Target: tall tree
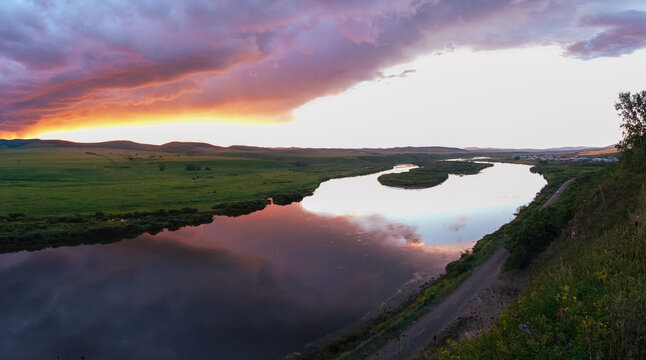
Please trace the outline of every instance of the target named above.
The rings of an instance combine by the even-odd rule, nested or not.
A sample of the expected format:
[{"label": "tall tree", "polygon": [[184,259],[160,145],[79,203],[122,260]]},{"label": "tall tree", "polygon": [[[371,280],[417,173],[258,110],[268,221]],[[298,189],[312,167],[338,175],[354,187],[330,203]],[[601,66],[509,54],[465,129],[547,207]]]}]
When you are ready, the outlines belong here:
[{"label": "tall tree", "polygon": [[615,107],[622,119],[623,138],[618,145],[618,149],[625,150],[633,148],[646,146],[646,91],[642,91],[634,94],[627,92],[623,92],[619,94],[619,102],[615,103]]},{"label": "tall tree", "polygon": [[615,104],[615,108],[618,112],[622,120],[621,128],[623,129],[623,138],[617,146],[633,167],[637,169],[646,168],[646,90],[632,94],[629,92],[623,92],[619,94],[619,101]]}]

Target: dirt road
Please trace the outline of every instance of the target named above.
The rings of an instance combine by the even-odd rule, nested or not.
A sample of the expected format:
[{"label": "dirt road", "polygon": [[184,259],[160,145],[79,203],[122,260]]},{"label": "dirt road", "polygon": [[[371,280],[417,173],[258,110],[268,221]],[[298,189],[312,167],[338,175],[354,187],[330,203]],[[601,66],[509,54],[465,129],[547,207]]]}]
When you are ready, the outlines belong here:
[{"label": "dirt road", "polygon": [[[495,281],[499,275],[502,264],[508,255],[508,251],[503,248],[499,248],[465,280],[450,294],[432,306],[431,310],[401,334],[392,339],[377,352],[371,355],[366,359],[380,360],[408,359],[418,354],[431,343],[436,340],[438,335],[454,320],[460,315],[467,305],[469,300],[476,296],[479,290]],[[541,210],[555,202],[562,193],[575,179],[569,179],[563,183],[555,193],[541,206]]]},{"label": "dirt road", "polygon": [[433,342],[438,334],[442,332],[452,321],[460,315],[470,299],[476,295],[481,288],[496,280],[499,274],[502,264],[508,255],[508,251],[503,248],[499,248],[465,280],[451,293],[432,306],[431,310],[423,316],[403,333],[391,340],[377,352],[367,358],[376,360],[407,359],[418,354],[429,344]]},{"label": "dirt road", "polygon": [[573,178],[564,182],[554,194],[541,206],[540,210],[541,210],[555,202],[562,193],[575,179]]}]

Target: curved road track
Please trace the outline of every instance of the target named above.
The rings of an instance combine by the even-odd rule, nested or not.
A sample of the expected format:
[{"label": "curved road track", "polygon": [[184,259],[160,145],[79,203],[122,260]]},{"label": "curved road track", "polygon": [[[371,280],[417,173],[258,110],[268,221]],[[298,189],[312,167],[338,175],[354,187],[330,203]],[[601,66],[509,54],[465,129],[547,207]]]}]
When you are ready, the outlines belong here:
[{"label": "curved road track", "polygon": [[541,210],[555,202],[562,193],[575,179],[573,178],[564,182],[554,194],[540,207],[540,211]]},{"label": "curved road track", "polygon": [[377,352],[367,357],[367,359],[381,360],[400,359],[408,359],[418,354],[434,341],[439,334],[454,320],[458,317],[467,306],[469,300],[477,294],[480,289],[496,280],[500,271],[502,264],[508,255],[508,251],[503,248],[499,248],[450,294],[431,306],[431,310],[409,327],[406,331],[390,341]]},{"label": "curved road track", "polygon": [[[469,300],[476,296],[480,289],[491,284],[497,279],[504,261],[510,253],[502,247],[497,250],[451,293],[443,298],[439,302],[432,305],[430,311],[423,316],[413,324],[403,333],[392,339],[378,351],[366,358],[373,360],[384,360],[409,359],[417,355],[433,342],[440,333],[454,320],[460,315],[467,306]],[[541,206],[541,210],[555,202],[562,193],[575,179],[565,181],[554,194]]]}]

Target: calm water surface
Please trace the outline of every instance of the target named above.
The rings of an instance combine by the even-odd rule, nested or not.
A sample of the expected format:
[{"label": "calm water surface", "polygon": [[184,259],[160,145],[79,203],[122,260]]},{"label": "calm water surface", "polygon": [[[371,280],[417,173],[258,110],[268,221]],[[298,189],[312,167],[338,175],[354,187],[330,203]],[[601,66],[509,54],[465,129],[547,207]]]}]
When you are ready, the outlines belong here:
[{"label": "calm water surface", "polygon": [[356,321],[377,309],[404,289],[440,273],[445,265],[476,240],[511,219],[516,208],[529,202],[545,183],[541,176],[530,173],[527,165],[497,164],[478,175],[460,177],[452,176],[443,185],[427,190],[406,190],[383,187],[376,180],[378,174],[328,181],[302,203],[285,206],[270,206],[265,210],[237,218],[215,217],[213,223],[105,245],[88,245],[0,255],[0,357],[10,359],[78,359],[82,355],[90,359],[275,359],[304,347],[307,343]]},{"label": "calm water surface", "polygon": [[332,216],[343,216],[367,228],[378,228],[395,223],[407,226],[411,229],[410,237],[405,240],[436,247],[446,247],[461,250],[471,247],[472,242],[493,231],[512,219],[517,208],[532,201],[536,194],[546,183],[543,177],[529,171],[530,166],[514,164],[496,163],[493,167],[487,168],[477,175],[467,176],[449,175],[448,180],[439,186],[427,189],[405,189],[383,186],[376,181],[380,174],[408,171],[412,166],[403,166],[377,174],[353,178],[336,179],[321,184],[312,197],[302,200],[302,206],[310,212]]}]

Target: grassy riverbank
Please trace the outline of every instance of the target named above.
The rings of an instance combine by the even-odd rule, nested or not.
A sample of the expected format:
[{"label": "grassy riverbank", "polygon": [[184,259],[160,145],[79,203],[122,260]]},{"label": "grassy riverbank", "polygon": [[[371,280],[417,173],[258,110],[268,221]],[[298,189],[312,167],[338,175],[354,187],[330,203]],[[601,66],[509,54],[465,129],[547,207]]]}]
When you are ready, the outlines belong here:
[{"label": "grassy riverbank", "polygon": [[98,211],[106,213],[143,212],[186,207],[192,207],[204,212],[219,204],[256,200],[274,196],[311,193],[321,181],[330,178],[363,174],[389,168],[396,160],[384,158],[362,159],[358,157],[311,157],[305,156],[295,159],[270,159],[236,158],[217,156],[190,156],[181,154],[108,152],[102,153],[72,152],[56,152],[0,153],[0,190],[4,194],[2,213],[22,213],[28,216],[37,215],[59,215],[92,214]]},{"label": "grassy riverbank", "polygon": [[432,161],[423,164],[421,167],[413,169],[407,172],[399,173],[385,174],[378,177],[378,180],[382,185],[412,189],[430,188],[441,184],[448,179],[449,174],[460,175],[473,175],[479,173],[481,170],[494,165],[489,163],[478,163],[466,161]]},{"label": "grassy riverbank", "polygon": [[[563,226],[572,215],[572,208],[577,202],[579,189],[584,188],[594,174],[603,171],[604,167],[592,164],[559,163],[555,162],[534,166],[532,171],[541,173],[548,180],[548,184],[527,207],[520,209],[517,217],[511,222],[503,226],[497,231],[480,239],[471,251],[465,252],[459,259],[447,265],[445,274],[421,290],[416,296],[412,297],[399,308],[384,314],[374,320],[335,338],[331,339],[316,352],[303,357],[314,359],[361,359],[377,350],[390,339],[399,334],[426,311],[433,301],[451,291],[466,278],[500,246],[505,245],[511,252],[506,268],[513,271],[523,266],[522,262],[510,259],[524,259],[526,255],[532,251],[539,251],[540,246],[531,246],[518,241],[535,235],[535,229],[540,228],[545,224],[536,220],[543,219],[542,214],[558,214],[560,222],[553,227]],[[552,195],[564,180],[574,177],[578,179],[571,187],[575,190],[568,189],[553,206],[546,208],[546,212],[540,210],[540,206]],[[542,239],[541,246],[546,246],[553,237],[559,231],[553,230]]]},{"label": "grassy riverbank", "polygon": [[589,179],[587,183],[569,191],[570,200],[564,199],[569,205],[563,210],[573,213],[569,220],[560,221],[553,232],[545,223],[535,227],[551,234],[552,239],[546,244],[538,239],[539,246],[533,246],[535,239],[518,237],[514,240],[518,246],[537,251],[528,251],[527,261],[510,265],[521,266],[529,264],[527,270],[531,275],[531,279],[516,301],[506,310],[490,331],[478,337],[451,341],[443,348],[425,356],[425,358],[450,359],[462,358],[503,359],[565,358],[574,359],[625,359],[646,357],[646,239],[643,222],[646,217],[646,191],[643,184],[646,180],[646,173],[620,163]]},{"label": "grassy riverbank", "polygon": [[212,215],[236,216],[263,209],[271,198],[278,205],[289,204],[313,193],[320,183],[332,178],[362,175],[388,169],[399,163],[422,162],[449,156],[451,150],[439,149],[437,153],[403,153],[350,150],[231,148],[219,148],[203,144],[177,144],[160,147],[130,143],[88,145],[49,143],[25,143],[21,141],[4,141],[0,147],[0,191],[3,201],[0,211],[0,251],[11,251],[66,244],[105,242],[136,236],[145,232],[155,233],[163,230],[209,222]]}]

